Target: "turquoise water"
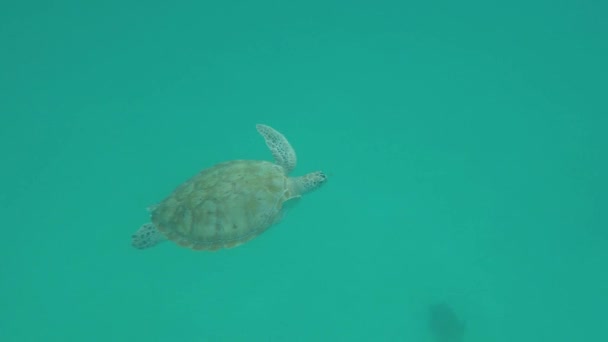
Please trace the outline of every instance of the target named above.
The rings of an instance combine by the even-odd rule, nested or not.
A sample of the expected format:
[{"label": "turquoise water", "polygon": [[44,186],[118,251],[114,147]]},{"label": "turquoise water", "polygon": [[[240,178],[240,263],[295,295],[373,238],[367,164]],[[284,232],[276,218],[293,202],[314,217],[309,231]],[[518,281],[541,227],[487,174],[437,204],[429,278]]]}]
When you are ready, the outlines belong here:
[{"label": "turquoise water", "polygon": [[[591,1],[485,2],[311,1],[139,2],[131,1],[6,3],[0,13],[0,147],[2,154],[0,206],[3,237],[0,241],[0,341],[435,341],[429,327],[429,307],[443,301],[467,324],[463,341],[606,341],[608,235],[606,181],[608,42],[607,5]],[[130,235],[148,219],[145,208],[159,201],[196,172],[221,161],[240,158],[272,159],[255,128],[256,123],[266,123],[285,133],[298,152],[297,175],[321,169],[331,177],[325,187],[304,197],[280,224],[244,246],[218,252],[194,252],[169,243],[144,251],[130,248]]]}]

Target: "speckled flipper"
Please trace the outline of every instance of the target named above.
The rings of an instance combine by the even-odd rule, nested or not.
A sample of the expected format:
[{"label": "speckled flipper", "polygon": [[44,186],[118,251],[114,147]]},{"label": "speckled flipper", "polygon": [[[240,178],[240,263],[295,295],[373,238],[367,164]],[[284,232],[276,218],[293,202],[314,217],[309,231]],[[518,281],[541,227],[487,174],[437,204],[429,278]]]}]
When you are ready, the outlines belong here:
[{"label": "speckled flipper", "polygon": [[280,133],[269,126],[257,123],[256,128],[263,137],[268,147],[271,151],[276,163],[280,165],[284,168],[286,174],[288,174],[295,168],[297,160],[295,151],[284,136]]},{"label": "speckled flipper", "polygon": [[144,249],[152,247],[161,242],[166,240],[166,237],[156,229],[156,227],[151,223],[146,223],[139,228],[132,236],[132,246],[138,249]]}]

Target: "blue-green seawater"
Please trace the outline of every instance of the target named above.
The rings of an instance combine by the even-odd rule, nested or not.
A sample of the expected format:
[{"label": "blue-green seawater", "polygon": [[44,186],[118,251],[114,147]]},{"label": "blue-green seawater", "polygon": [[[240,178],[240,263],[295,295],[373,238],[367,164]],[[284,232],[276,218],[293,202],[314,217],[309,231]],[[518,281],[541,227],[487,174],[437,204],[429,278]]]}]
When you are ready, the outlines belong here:
[{"label": "blue-green seawater", "polygon": [[[599,1],[175,1],[6,1],[0,12],[0,341],[436,341],[429,324],[429,307],[444,301],[466,325],[463,341],[608,341],[608,285],[607,154],[608,5]],[[244,246],[218,252],[195,252],[168,242],[147,250],[132,249],[129,236],[149,219],[146,210],[198,171],[226,159],[272,159],[254,124],[267,123],[285,134],[298,152],[296,175],[323,169],[331,179],[322,189],[305,196],[281,223]]]}]

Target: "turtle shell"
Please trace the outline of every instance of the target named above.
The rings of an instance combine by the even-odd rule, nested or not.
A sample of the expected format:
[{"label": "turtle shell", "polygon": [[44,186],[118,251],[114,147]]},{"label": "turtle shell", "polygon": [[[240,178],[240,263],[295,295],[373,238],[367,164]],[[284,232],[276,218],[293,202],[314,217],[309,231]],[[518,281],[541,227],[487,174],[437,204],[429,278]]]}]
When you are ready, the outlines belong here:
[{"label": "turtle shell", "polygon": [[182,246],[198,250],[212,250],[235,247],[248,241],[262,233],[281,219],[283,203],[292,197],[287,184],[288,179],[282,167],[271,162],[263,161],[236,160],[219,164],[204,170],[181,185],[151,211],[152,222],[167,238]]}]

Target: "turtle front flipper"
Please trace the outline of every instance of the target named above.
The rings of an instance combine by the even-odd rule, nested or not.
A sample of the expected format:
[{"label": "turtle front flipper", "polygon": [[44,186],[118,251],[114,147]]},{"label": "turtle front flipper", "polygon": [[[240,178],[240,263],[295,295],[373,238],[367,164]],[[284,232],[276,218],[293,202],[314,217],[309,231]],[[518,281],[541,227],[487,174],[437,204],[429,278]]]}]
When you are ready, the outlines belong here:
[{"label": "turtle front flipper", "polygon": [[139,228],[132,236],[132,246],[138,249],[144,249],[152,247],[161,242],[168,239],[160,232],[157,229],[152,223],[146,223]]},{"label": "turtle front flipper", "polygon": [[276,163],[283,167],[286,174],[288,174],[295,168],[297,160],[295,151],[283,135],[269,126],[257,123],[256,128],[263,137],[274,158]]}]

